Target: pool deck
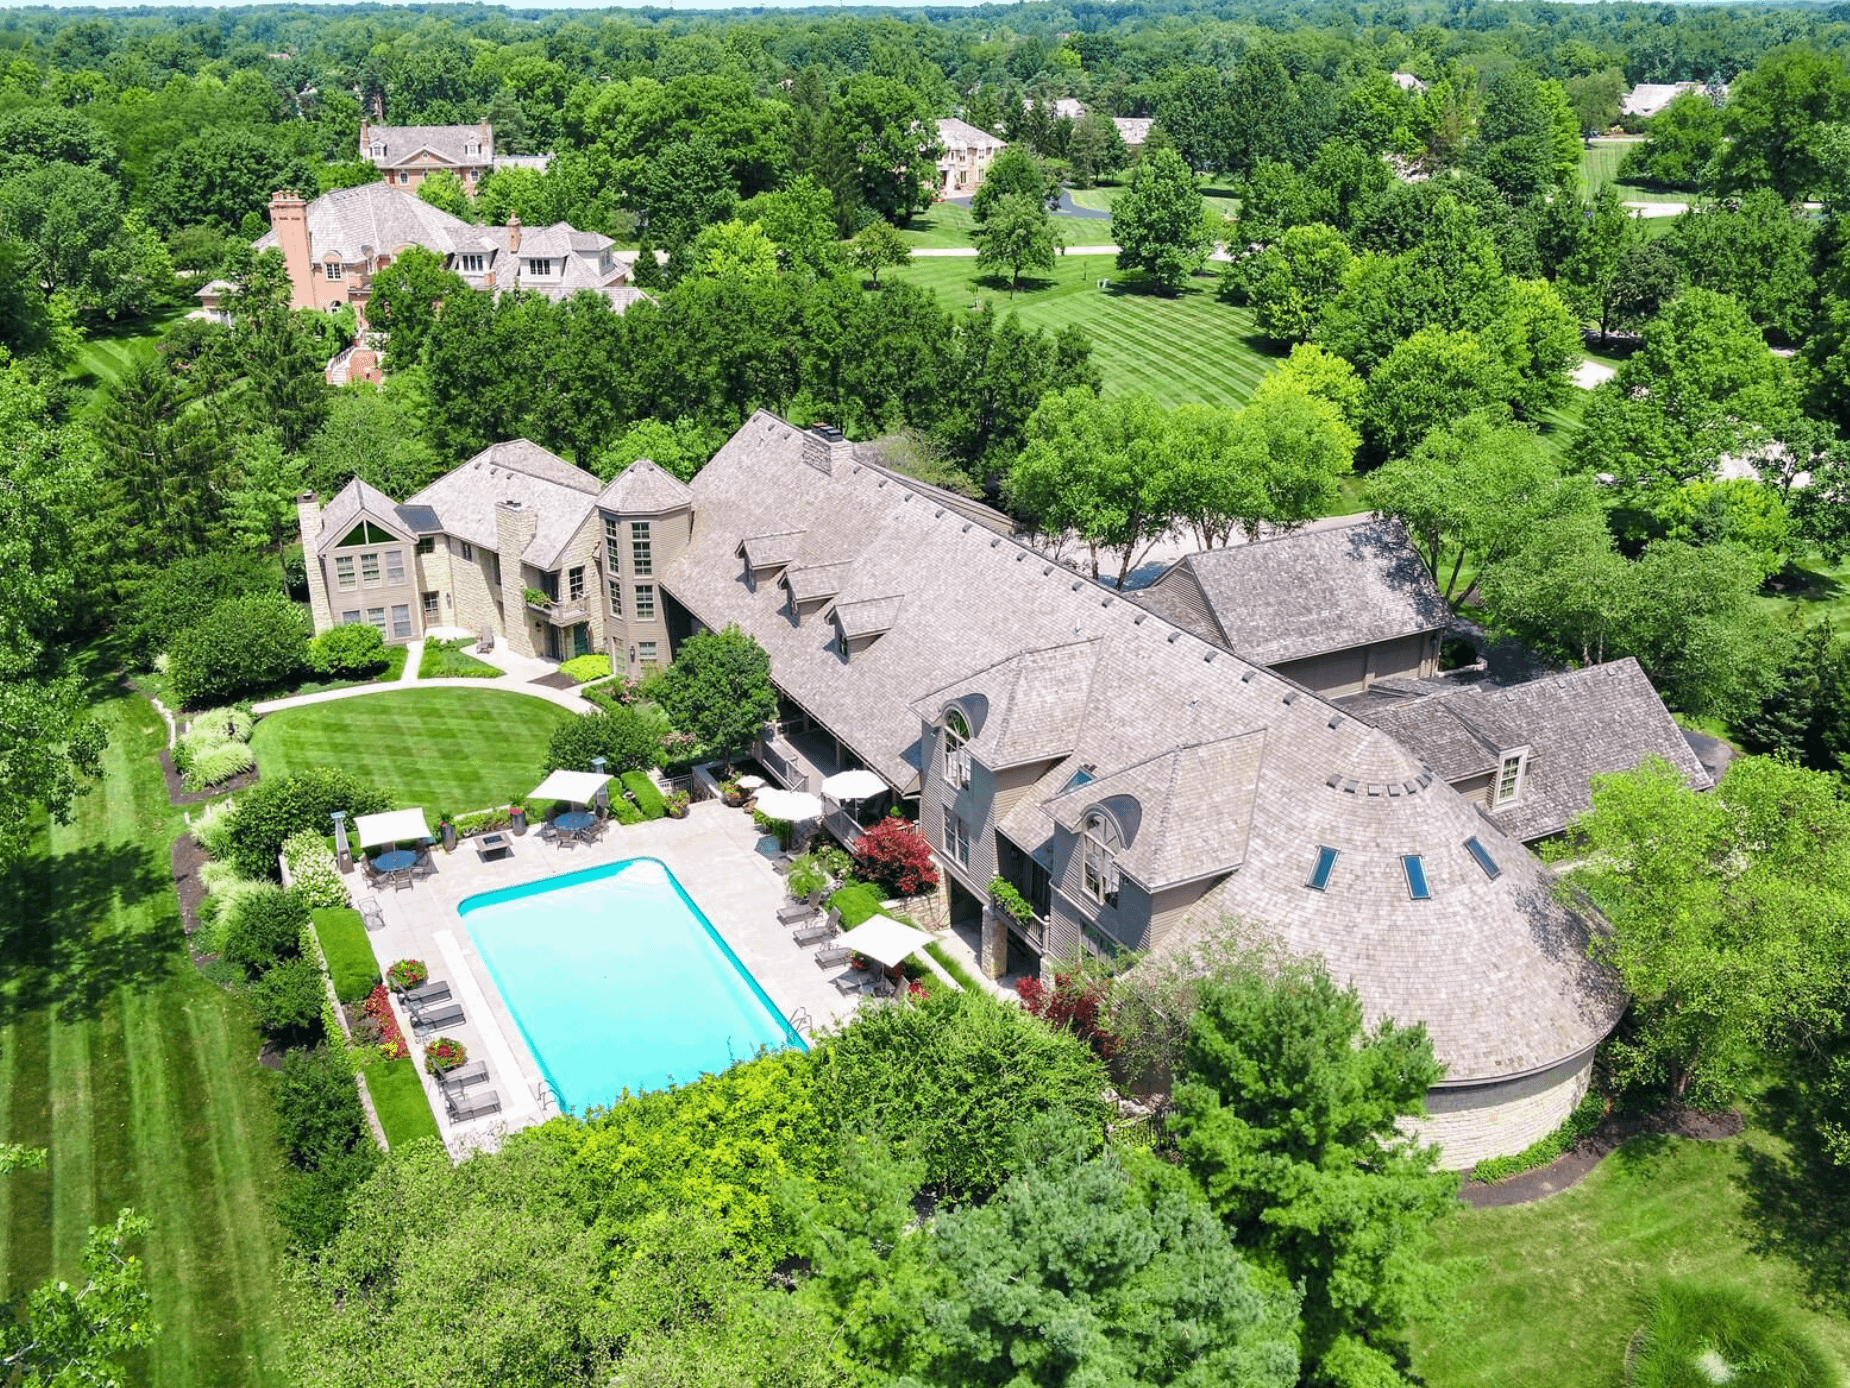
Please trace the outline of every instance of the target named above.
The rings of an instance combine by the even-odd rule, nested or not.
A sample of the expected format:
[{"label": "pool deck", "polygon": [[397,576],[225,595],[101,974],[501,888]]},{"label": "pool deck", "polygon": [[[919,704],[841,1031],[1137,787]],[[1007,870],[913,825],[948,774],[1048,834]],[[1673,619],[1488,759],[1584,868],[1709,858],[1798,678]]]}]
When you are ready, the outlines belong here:
[{"label": "pool deck", "polygon": [[688,816],[631,826],[612,825],[602,841],[563,850],[531,833],[512,839],[512,856],[482,862],[471,839],[447,855],[437,852],[437,874],[403,891],[375,891],[356,873],[348,880],[356,903],[369,897],[380,906],[384,925],[368,934],[382,970],[403,957],[424,960],[433,980],[447,980],[467,1020],[442,1032],[465,1044],[471,1060],[487,1061],[489,1082],[466,1091],[472,1095],[494,1089],[502,1101],[499,1113],[460,1123],[451,1122],[435,1081],[421,1070],[423,1035],[413,1036],[409,1016],[395,998],[393,1004],[412,1051],[441,1133],[454,1155],[496,1146],[504,1134],[543,1122],[558,1113],[542,1074],[456,907],[469,896],[634,858],[657,858],[666,865],[777,1007],[806,1037],[852,1015],[861,996],[839,993],[831,980],[844,970],[817,968],[813,949],[797,946],[775,913],[789,898],[768,854],[776,842],[761,838],[747,815],[713,801],[692,806]]}]

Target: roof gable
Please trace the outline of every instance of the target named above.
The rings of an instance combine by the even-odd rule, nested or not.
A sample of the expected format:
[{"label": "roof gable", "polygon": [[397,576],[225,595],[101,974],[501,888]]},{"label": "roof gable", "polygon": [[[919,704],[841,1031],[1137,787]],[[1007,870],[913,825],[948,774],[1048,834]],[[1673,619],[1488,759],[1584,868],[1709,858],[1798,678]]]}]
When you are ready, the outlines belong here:
[{"label": "roof gable", "polygon": [[981,711],[968,746],[981,763],[993,770],[1066,757],[1076,747],[1098,654],[1097,640],[1087,640],[1049,649],[1024,652],[942,687],[912,705],[926,722],[937,724],[950,703],[959,702]]},{"label": "roof gable", "polygon": [[601,509],[617,513],[656,513],[692,505],[693,494],[686,484],[646,457],[634,462],[617,475],[604,489],[597,500]]}]

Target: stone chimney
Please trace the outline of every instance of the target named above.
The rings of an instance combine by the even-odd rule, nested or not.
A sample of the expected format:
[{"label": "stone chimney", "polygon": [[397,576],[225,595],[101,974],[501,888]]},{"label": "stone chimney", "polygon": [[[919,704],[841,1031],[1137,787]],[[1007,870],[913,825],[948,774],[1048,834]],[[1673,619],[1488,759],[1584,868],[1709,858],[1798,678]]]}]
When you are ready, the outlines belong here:
[{"label": "stone chimney", "polygon": [[532,620],[526,608],[524,571],[521,559],[537,532],[537,515],[532,508],[515,499],[507,499],[497,503],[495,513],[497,544],[501,574],[501,599],[505,639],[512,650],[530,657],[537,655],[532,634]]},{"label": "stone chimney", "polygon": [[370,162],[370,122],[363,113],[359,135],[359,154],[361,160]]},{"label": "stone chimney", "polygon": [[509,255],[517,255],[521,246],[522,234],[522,225],[517,215],[511,215],[507,225]]},{"label": "stone chimney", "polygon": [[331,629],[335,624],[326,582],[326,576],[316,550],[320,532],[322,528],[321,511],[317,494],[305,491],[296,498],[299,533],[304,553],[304,564],[309,591],[311,612],[315,631],[320,633]]},{"label": "stone chimney", "polygon": [[284,258],[292,288],[291,308],[298,309],[315,307],[313,284],[313,258],[311,238],[306,218],[307,202],[292,190],[279,190],[273,194],[270,206],[270,220]]}]

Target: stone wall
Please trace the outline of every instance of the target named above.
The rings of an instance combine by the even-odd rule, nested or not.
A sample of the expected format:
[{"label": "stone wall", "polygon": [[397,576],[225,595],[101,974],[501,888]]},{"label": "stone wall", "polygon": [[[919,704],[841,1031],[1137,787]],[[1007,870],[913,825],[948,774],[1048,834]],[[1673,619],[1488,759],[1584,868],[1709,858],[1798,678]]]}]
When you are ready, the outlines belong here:
[{"label": "stone wall", "polygon": [[1465,1171],[1483,1159],[1519,1153],[1561,1126],[1586,1094],[1591,1078],[1592,1050],[1537,1074],[1520,1079],[1484,1085],[1434,1089],[1427,1097],[1429,1116],[1418,1128],[1425,1138],[1442,1146],[1444,1168]]}]

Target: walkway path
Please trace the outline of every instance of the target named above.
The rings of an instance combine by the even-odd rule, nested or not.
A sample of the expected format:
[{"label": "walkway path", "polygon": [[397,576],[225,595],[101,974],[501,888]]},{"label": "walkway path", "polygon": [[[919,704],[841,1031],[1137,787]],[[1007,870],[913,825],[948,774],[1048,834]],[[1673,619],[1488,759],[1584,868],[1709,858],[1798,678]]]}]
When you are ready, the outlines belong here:
[{"label": "walkway path", "polygon": [[539,678],[557,672],[557,664],[498,648],[487,653],[476,653],[478,658],[507,672],[502,679],[460,678],[421,679],[417,673],[426,640],[421,638],[408,644],[404,671],[397,680],[330,690],[259,702],[253,705],[253,714],[265,715],[291,708],[404,690],[406,686],[503,690],[543,699],[575,713],[594,712],[594,706],[572,689],[557,689],[534,683]]},{"label": "walkway path", "polygon": [[1745,1127],[1740,1113],[1708,1114],[1682,1106],[1646,1116],[1609,1116],[1599,1128],[1549,1165],[1488,1184],[1467,1180],[1460,1190],[1461,1201],[1476,1208],[1498,1208],[1530,1203],[1571,1188],[1586,1178],[1608,1154],[1633,1138],[1648,1135],[1666,1135],[1697,1140],[1723,1140],[1738,1136]]},{"label": "walkway path", "polygon": [[1078,204],[1072,198],[1071,190],[1063,186],[1060,191],[1057,207],[1060,214],[1078,219],[1111,221],[1112,215],[1111,211],[1085,207]]}]

